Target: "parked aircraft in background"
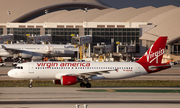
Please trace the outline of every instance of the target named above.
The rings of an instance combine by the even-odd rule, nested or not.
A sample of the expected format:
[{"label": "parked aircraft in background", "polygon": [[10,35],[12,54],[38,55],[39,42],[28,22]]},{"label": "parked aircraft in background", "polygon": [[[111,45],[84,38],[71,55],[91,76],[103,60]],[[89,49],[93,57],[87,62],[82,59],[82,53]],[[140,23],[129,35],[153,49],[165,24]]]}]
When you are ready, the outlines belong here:
[{"label": "parked aircraft in background", "polygon": [[[17,65],[16,67],[8,72],[8,76],[15,78],[24,79],[30,79],[30,82],[29,87],[32,87],[32,81],[40,79],[41,80],[54,80],[55,85],[56,84],[67,85],[72,85],[77,83],[80,82],[80,86],[89,88],[92,86],[90,85],[89,80],[111,79],[120,79],[134,77],[142,75],[146,75],[155,72],[172,67],[168,64],[163,64],[161,63],[164,52],[167,39],[167,37],[162,36],[157,39],[157,40],[149,49],[138,61],[134,62],[30,62]],[[84,81],[88,83],[86,83],[82,82]]]},{"label": "parked aircraft in background", "polygon": [[76,56],[78,49],[77,47],[76,49],[74,45],[63,45],[47,44],[39,44],[35,45],[25,44],[0,44],[0,57],[9,57],[16,58],[18,57],[24,59],[38,60],[42,60],[43,57],[76,57]]}]

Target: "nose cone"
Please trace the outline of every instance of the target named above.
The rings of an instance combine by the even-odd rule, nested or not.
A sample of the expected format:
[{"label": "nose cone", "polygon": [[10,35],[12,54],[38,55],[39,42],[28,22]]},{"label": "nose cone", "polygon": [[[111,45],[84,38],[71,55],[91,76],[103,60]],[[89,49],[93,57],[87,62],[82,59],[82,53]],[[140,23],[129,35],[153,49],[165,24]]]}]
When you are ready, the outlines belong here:
[{"label": "nose cone", "polygon": [[11,77],[15,78],[17,73],[16,73],[14,69],[13,69],[8,72],[8,76]]}]

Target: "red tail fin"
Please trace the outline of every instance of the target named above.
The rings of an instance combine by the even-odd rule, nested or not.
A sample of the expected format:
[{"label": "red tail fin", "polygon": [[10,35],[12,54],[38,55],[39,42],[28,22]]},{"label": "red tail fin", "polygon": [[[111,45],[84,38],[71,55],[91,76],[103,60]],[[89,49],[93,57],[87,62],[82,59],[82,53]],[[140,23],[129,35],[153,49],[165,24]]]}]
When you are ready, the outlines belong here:
[{"label": "red tail fin", "polygon": [[146,62],[144,63],[153,64],[161,64],[162,59],[165,49],[167,38],[167,36],[162,36],[158,38],[155,42],[149,49],[140,59],[141,60],[136,61],[139,63]]}]

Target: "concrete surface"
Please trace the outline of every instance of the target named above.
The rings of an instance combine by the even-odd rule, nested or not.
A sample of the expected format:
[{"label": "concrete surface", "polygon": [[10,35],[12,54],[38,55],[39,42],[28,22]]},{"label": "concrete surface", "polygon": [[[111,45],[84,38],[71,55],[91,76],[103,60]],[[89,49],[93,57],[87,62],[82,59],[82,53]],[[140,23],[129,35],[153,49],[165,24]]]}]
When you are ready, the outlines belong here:
[{"label": "concrete surface", "polygon": [[[84,104],[86,104],[89,106],[86,108],[133,108],[150,108],[154,107],[161,108],[179,108],[180,106],[180,93],[142,93],[110,92],[87,92],[77,91],[79,90],[83,90],[88,88],[68,87],[36,87],[32,88],[24,87],[3,87],[1,88],[0,89],[0,107],[3,108],[50,108],[48,107],[55,108],[76,108],[75,105],[78,104],[81,106],[78,108],[84,108]],[[92,89],[180,89],[180,88],[169,88],[165,87],[159,88],[154,87],[154,88],[148,87],[142,88],[144,87],[127,87],[111,88],[105,87],[103,88],[89,88]]]}]

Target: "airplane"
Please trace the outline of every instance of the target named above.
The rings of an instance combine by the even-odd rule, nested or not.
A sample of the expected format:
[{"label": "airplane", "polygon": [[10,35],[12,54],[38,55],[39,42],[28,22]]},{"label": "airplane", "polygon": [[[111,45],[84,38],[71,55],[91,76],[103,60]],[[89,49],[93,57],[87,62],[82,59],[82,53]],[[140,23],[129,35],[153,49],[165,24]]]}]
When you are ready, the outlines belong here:
[{"label": "airplane", "polygon": [[84,87],[89,88],[91,87],[89,80],[113,79],[121,79],[139,76],[141,75],[145,75],[159,71],[172,67],[168,64],[163,64],[161,63],[163,55],[165,51],[165,47],[167,39],[167,37],[165,36],[160,36],[144,55],[137,61],[135,62],[31,62],[23,63],[18,65],[13,69],[8,72],[8,76],[13,78],[26,79],[30,80],[29,88],[30,87],[31,89],[33,80],[53,80],[54,84],[68,85],[72,85],[80,82],[80,87]]},{"label": "airplane", "polygon": [[65,45],[49,44],[18,44],[0,44],[0,57],[4,57],[6,58],[8,57],[15,58],[30,59],[35,61],[40,60],[42,60],[43,57],[76,57],[78,49],[73,45]]}]

